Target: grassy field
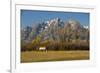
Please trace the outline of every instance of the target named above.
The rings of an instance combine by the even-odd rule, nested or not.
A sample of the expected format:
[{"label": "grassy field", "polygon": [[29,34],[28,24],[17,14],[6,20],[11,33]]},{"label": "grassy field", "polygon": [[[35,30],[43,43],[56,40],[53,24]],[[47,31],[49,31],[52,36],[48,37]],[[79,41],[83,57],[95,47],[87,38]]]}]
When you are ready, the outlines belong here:
[{"label": "grassy field", "polygon": [[49,52],[41,51],[28,51],[24,52],[21,52],[21,63],[35,62],[39,62],[52,61],[61,61],[74,60],[84,60],[89,59],[89,51],[47,51]]}]

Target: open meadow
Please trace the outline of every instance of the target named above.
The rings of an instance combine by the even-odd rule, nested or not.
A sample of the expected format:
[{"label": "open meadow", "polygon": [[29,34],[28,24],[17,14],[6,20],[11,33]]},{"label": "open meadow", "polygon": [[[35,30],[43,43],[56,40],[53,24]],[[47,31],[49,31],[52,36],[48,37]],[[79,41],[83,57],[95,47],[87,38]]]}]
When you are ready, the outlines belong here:
[{"label": "open meadow", "polygon": [[21,52],[21,63],[25,63],[34,62],[40,62],[53,61],[62,61],[75,60],[88,60],[89,58],[89,51],[85,50],[84,51],[82,50],[78,50],[80,51],[76,50],[78,51],[73,50],[75,51],[46,51],[48,52],[44,51],[29,51]]}]

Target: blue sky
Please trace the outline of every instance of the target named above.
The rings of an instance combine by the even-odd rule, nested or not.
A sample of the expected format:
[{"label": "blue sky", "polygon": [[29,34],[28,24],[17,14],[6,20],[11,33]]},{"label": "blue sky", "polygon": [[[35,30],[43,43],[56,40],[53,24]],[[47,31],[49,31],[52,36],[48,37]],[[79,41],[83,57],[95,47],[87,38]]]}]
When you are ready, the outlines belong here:
[{"label": "blue sky", "polygon": [[54,18],[58,18],[57,17],[63,20],[64,21],[66,21],[70,18],[77,20],[82,24],[80,25],[84,25],[87,26],[88,25],[89,27],[89,17],[90,17],[89,13],[84,13],[80,12],[82,13],[76,12],[63,12],[49,11],[44,11],[30,10],[21,10],[21,25],[24,26],[28,26],[35,25],[37,23],[44,22],[42,21],[47,21]]}]

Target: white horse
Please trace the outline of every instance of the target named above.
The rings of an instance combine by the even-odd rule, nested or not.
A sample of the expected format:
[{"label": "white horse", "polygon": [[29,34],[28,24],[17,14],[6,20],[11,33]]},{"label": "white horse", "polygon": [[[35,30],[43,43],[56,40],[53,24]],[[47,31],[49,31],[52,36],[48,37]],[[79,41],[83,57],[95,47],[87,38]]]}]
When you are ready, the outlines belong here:
[{"label": "white horse", "polygon": [[46,51],[47,53],[47,51],[46,47],[41,47],[40,46],[39,51]]}]

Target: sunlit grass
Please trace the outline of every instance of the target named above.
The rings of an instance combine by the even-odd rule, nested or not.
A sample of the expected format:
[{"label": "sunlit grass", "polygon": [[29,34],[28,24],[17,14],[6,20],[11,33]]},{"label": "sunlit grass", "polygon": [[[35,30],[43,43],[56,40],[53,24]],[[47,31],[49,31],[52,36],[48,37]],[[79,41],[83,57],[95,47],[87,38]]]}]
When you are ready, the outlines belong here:
[{"label": "sunlit grass", "polygon": [[61,61],[74,60],[84,60],[89,59],[89,51],[46,51],[48,52],[44,51],[28,51],[24,52],[21,52],[21,63],[32,62],[39,62],[52,61]]}]

